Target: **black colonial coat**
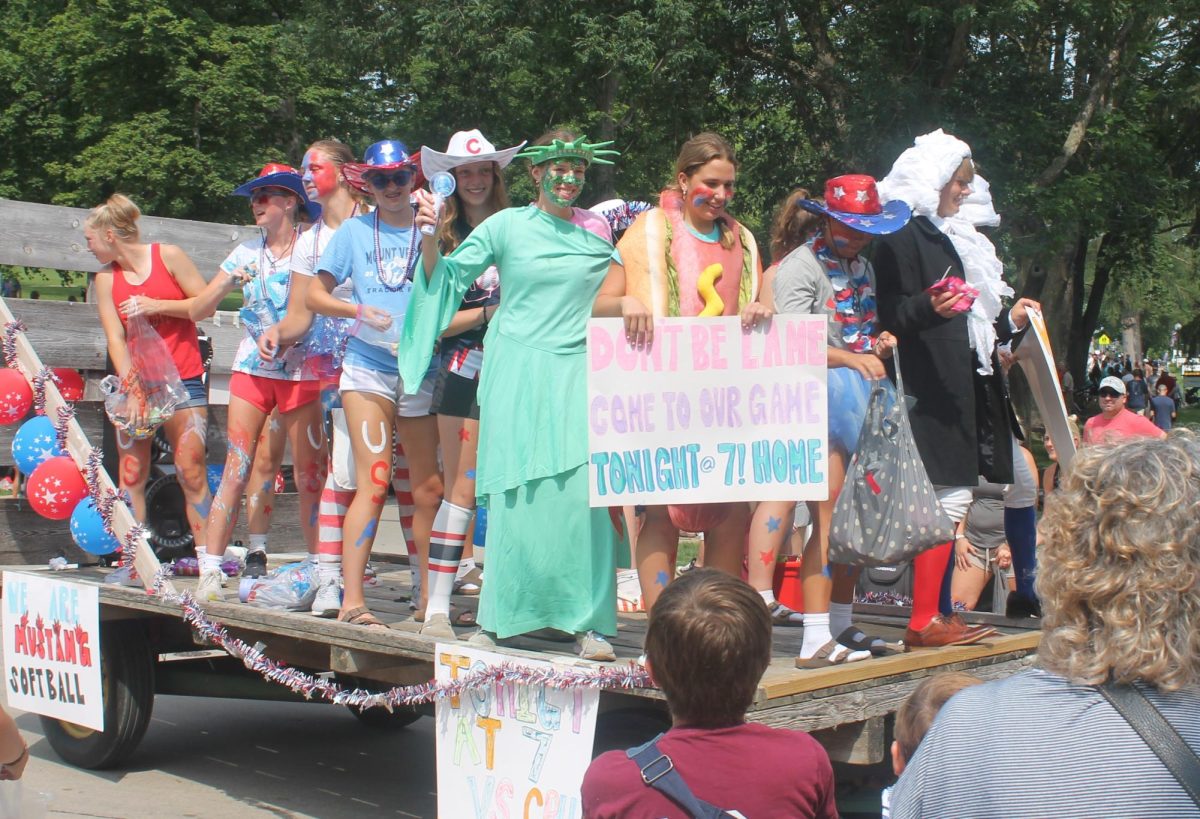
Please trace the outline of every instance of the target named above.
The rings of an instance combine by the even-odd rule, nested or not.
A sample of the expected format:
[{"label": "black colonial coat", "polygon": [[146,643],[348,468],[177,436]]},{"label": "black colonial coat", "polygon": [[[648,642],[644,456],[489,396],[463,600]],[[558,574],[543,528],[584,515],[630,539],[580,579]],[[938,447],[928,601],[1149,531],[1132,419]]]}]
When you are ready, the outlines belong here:
[{"label": "black colonial coat", "polygon": [[[916,443],[932,484],[950,486],[976,486],[979,474],[996,483],[1014,482],[1011,441],[1014,425],[1006,384],[997,356],[992,352],[993,374],[987,377],[977,373],[977,356],[970,346],[966,313],[946,319],[935,314],[927,289],[949,269],[949,275],[965,279],[961,262],[950,240],[924,216],[916,216],[904,229],[876,240],[873,262],[877,281],[877,296],[880,326],[897,337],[906,393],[915,401],[908,412]],[[1013,336],[1006,307],[994,323],[1001,344]]]}]

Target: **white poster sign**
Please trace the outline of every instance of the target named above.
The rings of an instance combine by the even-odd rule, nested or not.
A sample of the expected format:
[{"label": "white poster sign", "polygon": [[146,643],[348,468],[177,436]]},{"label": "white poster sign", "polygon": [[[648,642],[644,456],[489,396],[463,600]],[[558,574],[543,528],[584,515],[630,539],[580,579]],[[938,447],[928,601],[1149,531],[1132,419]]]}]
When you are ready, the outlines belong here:
[{"label": "white poster sign", "polygon": [[[599,694],[597,689],[558,689],[515,682],[494,683],[459,697],[438,700],[436,707],[437,737],[436,741],[438,813],[444,819],[490,819],[525,816],[552,816],[558,819],[581,819],[580,786],[591,759]],[[440,684],[492,666],[515,662],[528,667],[551,668],[552,664],[492,653],[452,644],[437,644],[435,678]]]},{"label": "white poster sign", "polygon": [[4,618],[3,626],[4,677],[9,703],[14,707],[102,731],[104,727],[101,674],[98,589],[94,586],[74,583],[40,575],[5,571],[3,575]]},{"label": "white poster sign", "polygon": [[826,317],[779,314],[752,331],[743,331],[738,317],[655,319],[653,345],[639,349],[627,342],[622,319],[592,319],[588,328],[588,389],[590,505],[683,504],[748,500],[810,500],[827,498]]},{"label": "white poster sign", "polygon": [[1072,427],[1064,400],[1047,329],[1041,313],[1035,310],[1028,310],[1030,327],[1015,347],[1014,354],[1028,381],[1047,433],[1053,441],[1061,471],[1069,469],[1076,450]]}]

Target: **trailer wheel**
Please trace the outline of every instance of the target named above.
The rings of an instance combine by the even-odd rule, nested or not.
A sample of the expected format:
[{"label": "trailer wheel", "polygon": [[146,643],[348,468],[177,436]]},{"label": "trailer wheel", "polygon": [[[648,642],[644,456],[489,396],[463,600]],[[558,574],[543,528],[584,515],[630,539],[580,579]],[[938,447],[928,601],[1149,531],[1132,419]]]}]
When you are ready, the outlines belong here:
[{"label": "trailer wheel", "polygon": [[101,666],[105,731],[100,731],[46,716],[40,717],[44,733],[51,746],[64,761],[81,768],[97,770],[115,767],[126,759],[140,743],[151,717],[154,695],[154,658],[148,647],[144,630],[131,623],[107,623],[102,630],[100,662]]},{"label": "trailer wheel", "polygon": [[347,706],[352,714],[365,726],[375,731],[390,731],[403,729],[420,718],[422,714],[414,708],[399,706],[395,708],[390,713],[386,708],[378,707],[362,710],[352,706]]}]

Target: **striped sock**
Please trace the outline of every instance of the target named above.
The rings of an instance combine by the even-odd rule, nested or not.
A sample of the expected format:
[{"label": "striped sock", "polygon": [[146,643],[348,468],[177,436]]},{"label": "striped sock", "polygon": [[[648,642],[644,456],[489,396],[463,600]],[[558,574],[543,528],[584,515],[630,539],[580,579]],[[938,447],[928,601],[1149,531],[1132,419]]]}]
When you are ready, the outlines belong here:
[{"label": "striped sock", "polygon": [[433,523],[430,541],[429,575],[430,579],[429,598],[426,616],[436,613],[449,614],[450,598],[459,561],[462,555],[467,532],[470,526],[472,510],[464,508],[443,500]]},{"label": "striped sock", "polygon": [[354,496],[354,490],[347,490],[339,487],[332,472],[327,477],[320,498],[318,512],[318,554],[341,557],[343,545],[343,524],[348,507]]}]

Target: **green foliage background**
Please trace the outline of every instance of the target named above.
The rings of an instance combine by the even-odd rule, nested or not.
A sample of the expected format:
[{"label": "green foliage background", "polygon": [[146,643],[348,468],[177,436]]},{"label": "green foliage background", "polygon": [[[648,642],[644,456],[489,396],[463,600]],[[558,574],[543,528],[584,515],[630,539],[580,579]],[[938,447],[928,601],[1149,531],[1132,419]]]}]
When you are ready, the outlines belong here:
[{"label": "green foliage background", "polygon": [[[616,142],[625,155],[614,169],[593,169],[588,198],[651,198],[669,178],[678,147],[690,135],[711,128],[731,138],[742,160],[735,211],[766,246],[773,209],[796,184],[820,192],[825,177],[846,171],[882,175],[914,136],[940,126],[970,142],[1006,219],[996,236],[1017,290],[1043,300],[1059,348],[1079,374],[1095,327],[1143,326],[1151,347],[1162,348],[1174,323],[1197,327],[1197,165],[1200,143],[1200,0],[864,0],[836,3],[813,0],[616,0],[602,4],[557,0],[317,2],[138,0],[10,0],[0,8],[0,197],[89,207],[119,189],[156,215],[223,221],[244,220],[244,203],[228,194],[268,160],[298,163],[308,142],[334,135],[359,150],[383,136],[442,147],[453,130],[478,126],[498,145],[513,144],[561,123]],[[519,168],[509,174],[516,203],[533,193]]]}]

